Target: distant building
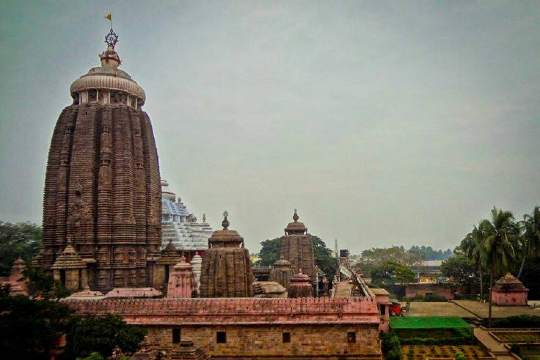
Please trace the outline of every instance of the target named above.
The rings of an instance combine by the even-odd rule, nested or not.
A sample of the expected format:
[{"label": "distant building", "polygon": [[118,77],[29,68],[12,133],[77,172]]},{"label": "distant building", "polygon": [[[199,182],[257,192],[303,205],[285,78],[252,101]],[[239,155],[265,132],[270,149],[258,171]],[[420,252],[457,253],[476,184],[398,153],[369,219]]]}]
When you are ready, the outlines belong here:
[{"label": "distant building", "polygon": [[190,261],[196,253],[203,256],[208,248],[208,241],[213,231],[210,225],[206,221],[204,213],[201,222],[191,213],[183,203],[180,198],[177,198],[175,193],[168,190],[168,185],[167,181],[161,180],[162,190],[162,248],[165,248],[169,243],[173,244],[177,251],[181,252],[185,256],[187,261]]},{"label": "distant building", "polygon": [[442,260],[424,260],[412,266],[411,270],[416,273],[418,283],[433,284],[433,283],[444,282],[442,276],[441,270]]}]

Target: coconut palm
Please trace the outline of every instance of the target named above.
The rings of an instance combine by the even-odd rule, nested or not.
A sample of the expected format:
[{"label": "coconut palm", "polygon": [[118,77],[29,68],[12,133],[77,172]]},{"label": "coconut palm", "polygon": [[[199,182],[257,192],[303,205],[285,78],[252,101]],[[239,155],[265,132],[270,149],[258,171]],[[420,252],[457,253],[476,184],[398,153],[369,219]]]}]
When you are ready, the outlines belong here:
[{"label": "coconut palm", "polygon": [[506,271],[514,260],[515,256],[514,243],[519,235],[519,229],[511,212],[498,209],[494,207],[491,212],[492,217],[491,220],[484,220],[479,224],[478,229],[482,234],[486,255],[487,264],[490,272],[490,282],[488,326],[491,327],[492,319],[492,291],[494,276],[500,275]]},{"label": "coconut palm", "polygon": [[520,278],[522,274],[525,262],[528,257],[540,256],[540,207],[536,206],[533,210],[532,215],[526,214],[524,215],[524,219],[521,223],[523,232],[521,239],[522,255],[522,259],[518,275],[518,278]]},{"label": "coconut palm", "polygon": [[484,299],[483,292],[483,269],[487,261],[485,248],[484,243],[483,233],[475,226],[472,232],[468,233],[462,241],[460,246],[463,251],[467,257],[473,261],[475,265],[478,269],[479,275],[480,295],[480,299]]}]

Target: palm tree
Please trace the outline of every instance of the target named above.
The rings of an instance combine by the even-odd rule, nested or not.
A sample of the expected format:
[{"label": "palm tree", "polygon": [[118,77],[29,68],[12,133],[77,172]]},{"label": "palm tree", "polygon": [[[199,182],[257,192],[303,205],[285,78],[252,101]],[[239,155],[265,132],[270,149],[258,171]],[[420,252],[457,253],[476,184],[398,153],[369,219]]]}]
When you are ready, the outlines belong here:
[{"label": "palm tree", "polygon": [[483,236],[487,263],[489,267],[490,273],[488,326],[491,327],[492,319],[492,294],[493,280],[495,275],[499,275],[508,270],[509,266],[514,260],[515,252],[513,243],[519,235],[519,229],[511,212],[498,209],[494,207],[491,212],[492,220],[482,220],[478,227]]},{"label": "palm tree", "polygon": [[540,207],[536,206],[533,210],[532,215],[525,214],[524,219],[521,223],[523,231],[523,234],[521,238],[522,246],[522,260],[518,274],[518,278],[520,278],[522,274],[525,262],[528,257],[539,256],[540,254]]},{"label": "palm tree", "polygon": [[486,253],[484,245],[484,240],[482,236],[482,232],[475,226],[472,232],[468,233],[462,241],[460,246],[463,251],[468,258],[472,259],[479,272],[480,299],[484,299],[483,292],[483,269],[486,263]]}]

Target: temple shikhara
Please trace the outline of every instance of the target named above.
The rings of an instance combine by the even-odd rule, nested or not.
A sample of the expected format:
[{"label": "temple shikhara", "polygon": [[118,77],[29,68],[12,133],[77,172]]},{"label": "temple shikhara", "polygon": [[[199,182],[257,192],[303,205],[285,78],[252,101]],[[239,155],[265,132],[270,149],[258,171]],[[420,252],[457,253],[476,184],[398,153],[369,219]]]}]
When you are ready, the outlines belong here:
[{"label": "temple shikhara", "polygon": [[[334,290],[317,292],[320,271],[316,265],[312,239],[296,210],[281,239],[280,257],[268,271],[267,279],[256,282],[248,250],[239,231],[230,229],[228,214],[224,212],[222,229],[213,232],[204,215],[200,223],[160,176],[157,149],[149,116],[142,109],[146,99],[144,89],[120,68],[121,61],[116,49],[118,38],[112,29],[106,37],[107,49],[99,55],[101,63],[73,82],[70,91],[72,103],[63,110],[56,124],[51,142],[46,173],[43,208],[43,246],[34,263],[50,273],[73,294],[63,302],[82,315],[117,314],[129,323],[147,327],[148,336],[132,359],[241,359],[382,359],[378,331],[387,329],[389,297],[374,293],[352,269],[341,269],[343,276],[334,280]],[[22,264],[18,261],[10,278],[3,279],[16,285],[22,278]],[[17,286],[17,291],[24,291],[24,286]]]},{"label": "temple shikhara", "polygon": [[[121,61],[115,49],[118,37],[112,30],[106,37],[107,49],[99,55],[101,66],[95,67],[73,82],[69,91],[74,102],[63,110],[56,124],[51,142],[47,166],[43,206],[43,249],[38,262],[47,269],[54,269],[60,280],[73,276],[72,266],[78,266],[80,279],[69,279],[70,290],[77,290],[71,286],[87,287],[106,292],[115,287],[140,287],[152,285],[154,265],[158,257],[161,243],[161,195],[158,157],[150,117],[142,110],[146,97],[143,88],[134,81],[129,74],[119,68]],[[73,256],[78,255],[79,259],[72,264],[61,260],[66,250]]]}]

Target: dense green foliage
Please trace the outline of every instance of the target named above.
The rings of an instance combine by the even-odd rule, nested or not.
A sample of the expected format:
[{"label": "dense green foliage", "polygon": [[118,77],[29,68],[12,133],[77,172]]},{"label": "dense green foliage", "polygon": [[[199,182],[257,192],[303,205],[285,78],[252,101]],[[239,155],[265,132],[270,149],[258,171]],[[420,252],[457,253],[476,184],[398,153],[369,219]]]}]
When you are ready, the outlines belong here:
[{"label": "dense green foliage", "polygon": [[[22,296],[10,297],[4,291],[0,295],[0,348],[4,359],[49,359],[51,351],[62,335],[67,335],[66,359],[73,359],[88,356],[96,352],[104,358],[110,356],[114,347],[118,346],[126,353],[134,352],[145,335],[145,330],[135,326],[127,325],[121,318],[109,315],[102,317],[81,317],[74,315],[72,311],[60,302],[45,300],[35,300]],[[97,354],[92,357],[98,359]]]},{"label": "dense green foliage", "polygon": [[[313,245],[315,262],[318,267],[326,274],[329,279],[332,279],[335,273],[336,265],[336,259],[332,255],[332,250],[328,248],[323,240],[316,236],[312,235],[307,235],[311,238]],[[281,240],[285,237],[281,237],[261,242],[261,249],[259,253],[259,261],[256,265],[265,266],[271,266],[279,259]]]},{"label": "dense green foliage", "polygon": [[453,279],[453,281],[460,289],[462,291],[468,294],[475,292],[479,286],[479,277],[477,273],[477,268],[472,260],[468,257],[460,253],[455,255],[442,262],[441,268],[441,272],[443,276]]},{"label": "dense green foliage", "polygon": [[[535,207],[531,215],[525,214],[522,221],[515,220],[512,212],[499,209],[494,207],[491,212],[491,217],[480,221],[464,238],[455,251],[455,255],[447,260],[443,265],[442,271],[466,291],[474,292],[470,285],[476,283],[481,297],[485,290],[485,274],[489,275],[487,291],[489,302],[488,324],[491,324],[492,303],[490,290],[497,278],[508,272],[512,272],[522,278],[526,284],[535,286],[539,283],[535,278],[538,270],[536,260],[540,254],[540,207]],[[539,292],[535,287],[531,287],[531,295]]]},{"label": "dense green foliage", "polygon": [[401,345],[399,337],[392,331],[381,334],[382,348],[383,353],[386,360],[401,360],[402,354]]},{"label": "dense green foliage", "polygon": [[360,257],[354,266],[356,270],[364,274],[370,274],[375,270],[377,270],[389,263],[394,263],[406,266],[411,266],[423,259],[416,253],[411,253],[403,247],[394,246],[389,248],[374,248],[363,251]]},{"label": "dense green foliage", "polygon": [[280,255],[280,251],[281,237],[276,239],[266,240],[261,242],[261,249],[258,255],[259,259],[257,265],[262,266],[271,266],[278,260]]},{"label": "dense green foliage", "polygon": [[21,296],[14,297],[2,296],[0,300],[0,347],[2,351],[2,357],[8,359],[49,359],[49,353],[60,336],[68,330],[71,315],[71,311],[62,304],[51,301],[37,301]]},{"label": "dense green foliage", "polygon": [[540,276],[537,275],[540,274],[540,257],[536,257],[528,259],[524,265],[522,276],[520,279],[529,290],[529,299],[540,299]]},{"label": "dense green foliage", "polygon": [[370,273],[371,277],[371,281],[374,286],[382,287],[399,284],[404,284],[414,282],[416,277],[415,273],[407,266],[396,262],[389,261],[384,263],[373,268]]},{"label": "dense green foliage", "polygon": [[51,274],[44,271],[40,268],[35,268],[27,264],[27,268],[24,273],[28,280],[28,285],[29,295],[45,298],[56,299],[66,297],[70,295],[70,292],[65,288],[61,282],[54,280]]},{"label": "dense green foliage", "polygon": [[0,276],[5,276],[9,274],[12,264],[18,257],[22,257],[26,261],[32,260],[30,259],[37,254],[42,237],[42,232],[41,227],[30,223],[19,223],[15,224],[0,221]]},{"label": "dense green foliage", "polygon": [[146,334],[146,330],[139,327],[126,324],[119,316],[107,315],[105,316],[91,316],[74,318],[71,327],[67,337],[67,347],[66,351],[69,357],[84,356],[88,356],[93,352],[97,352],[105,357],[109,356],[117,345],[126,353],[130,353],[135,352]]}]

